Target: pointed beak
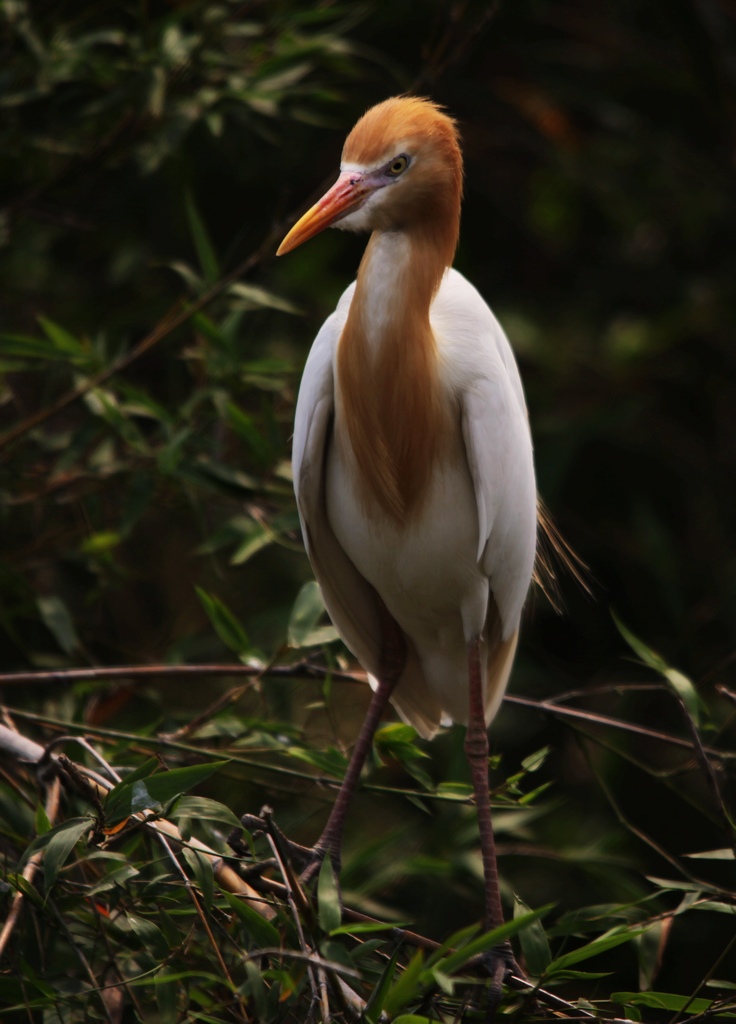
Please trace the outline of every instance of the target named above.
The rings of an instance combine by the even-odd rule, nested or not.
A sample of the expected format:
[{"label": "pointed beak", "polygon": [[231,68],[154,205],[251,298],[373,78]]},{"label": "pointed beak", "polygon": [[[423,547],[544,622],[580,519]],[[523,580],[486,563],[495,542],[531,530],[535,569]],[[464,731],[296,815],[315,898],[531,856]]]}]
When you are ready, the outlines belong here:
[{"label": "pointed beak", "polygon": [[361,173],[356,171],[345,171],[340,173],[336,182],[322,198],[301,217],[288,233],[277,250],[277,255],[282,255],[294,249],[341,218],[359,205],[372,190]]}]

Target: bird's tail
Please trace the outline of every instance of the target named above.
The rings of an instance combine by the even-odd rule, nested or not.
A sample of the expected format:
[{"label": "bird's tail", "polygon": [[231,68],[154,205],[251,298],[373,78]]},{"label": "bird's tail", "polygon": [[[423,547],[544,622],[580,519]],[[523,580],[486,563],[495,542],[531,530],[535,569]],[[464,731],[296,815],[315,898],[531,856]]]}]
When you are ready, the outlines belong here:
[{"label": "bird's tail", "polygon": [[539,496],[537,500],[538,534],[538,544],[533,576],[533,580],[557,612],[561,612],[563,604],[560,591],[559,570],[570,575],[585,593],[592,597],[591,578],[590,569],[565,539],[542,500]]}]

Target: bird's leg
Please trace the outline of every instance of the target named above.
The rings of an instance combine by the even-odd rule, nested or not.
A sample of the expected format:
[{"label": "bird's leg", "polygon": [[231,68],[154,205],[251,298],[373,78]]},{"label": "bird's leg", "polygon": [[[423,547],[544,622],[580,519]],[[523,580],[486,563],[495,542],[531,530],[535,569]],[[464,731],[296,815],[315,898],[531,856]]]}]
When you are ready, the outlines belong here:
[{"label": "bird's leg", "polygon": [[[477,638],[468,645],[469,695],[469,715],[465,741],[465,753],[470,766],[477,813],[485,885],[484,926],[488,932],[504,924],[499,884],[495,845],[492,825],[488,771],[489,749],[484,707],[481,662],[481,639]],[[490,970],[492,982],[489,994],[489,1020],[500,996],[501,981],[510,973],[523,977],[523,973],[516,963],[510,944],[507,940],[490,951]]]},{"label": "bird's leg", "polygon": [[311,880],[327,853],[331,856],[335,870],[339,872],[342,841],[346,815],[364,764],[371,747],[374,735],[390,697],[403,669],[406,657],[405,641],[398,625],[384,607],[381,620],[382,652],[378,687],[374,692],[337,797],[323,832],[314,847],[313,859],[301,876],[302,883]]}]

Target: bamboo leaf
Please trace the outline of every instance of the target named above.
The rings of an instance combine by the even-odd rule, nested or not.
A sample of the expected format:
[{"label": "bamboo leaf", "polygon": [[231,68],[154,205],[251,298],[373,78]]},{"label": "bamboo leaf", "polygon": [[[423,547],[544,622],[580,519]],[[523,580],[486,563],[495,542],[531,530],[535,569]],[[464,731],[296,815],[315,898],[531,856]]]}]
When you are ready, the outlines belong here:
[{"label": "bamboo leaf", "polygon": [[89,817],[71,819],[41,836],[42,844],[45,848],[43,862],[44,878],[47,889],[52,888],[61,869],[79,840],[90,830],[92,822]]},{"label": "bamboo leaf", "polygon": [[71,615],[67,607],[61,598],[55,595],[37,597],[37,605],[44,623],[54,637],[61,648],[66,654],[70,654],[79,647],[79,641]]},{"label": "bamboo leaf", "polygon": [[229,289],[230,294],[244,301],[246,308],[269,308],[299,316],[302,311],[295,305],[288,300],[260,286],[239,282],[232,285]]},{"label": "bamboo leaf", "polygon": [[320,926],[325,933],[331,933],[340,926],[342,914],[338,885],[331,859],[328,854],[323,860],[320,870],[317,885],[318,907],[318,917]]},{"label": "bamboo leaf", "polygon": [[191,235],[196,249],[203,276],[207,284],[213,284],[219,278],[220,272],[217,256],[206,228],[191,194],[188,190],[184,195],[186,213]]},{"label": "bamboo leaf", "polygon": [[[527,967],[531,975],[539,978],[544,974],[552,959],[549,943],[541,921],[537,919],[530,922],[519,934],[519,940]],[[516,895],[514,901],[514,919],[530,912],[530,908]]]},{"label": "bamboo leaf", "polygon": [[183,796],[178,800],[171,817],[175,821],[185,817],[197,820],[206,820],[223,824],[231,828],[240,828],[242,824],[230,808],[218,801],[203,797],[193,796]]},{"label": "bamboo leaf", "polygon": [[615,930],[577,949],[562,955],[551,962],[547,970],[547,976],[552,975],[557,970],[566,968],[596,956],[626,942],[631,941],[642,933],[644,929],[633,930],[628,928]]},{"label": "bamboo leaf", "polygon": [[240,655],[246,654],[250,648],[250,644],[247,634],[235,616],[219,598],[209,595],[201,588],[196,587],[196,591],[210,621],[221,640],[231,649]]},{"label": "bamboo leaf", "polygon": [[256,946],[266,948],[278,948],[281,944],[281,938],[276,927],[241,898],[224,890],[222,894],[236,915]]},{"label": "bamboo leaf", "polygon": [[205,908],[209,913],[214,901],[214,879],[212,862],[195,848],[185,847],[183,851],[185,858],[193,873],[201,891]]},{"label": "bamboo leaf", "polygon": [[699,727],[703,705],[700,697],[691,680],[678,670],[671,668],[659,654],[651,649],[630,631],[616,615],[612,613],[615,624],[622,636],[644,664],[656,671],[665,678],[672,688],[680,697],[696,725]]},{"label": "bamboo leaf", "polygon": [[113,823],[142,810],[151,809],[170,802],[190,789],[204,781],[226,764],[226,761],[217,761],[172,770],[141,778],[126,779],[111,790],[105,803],[106,817]]},{"label": "bamboo leaf", "polygon": [[421,978],[424,962],[424,954],[421,949],[416,951],[406,968],[392,985],[386,996],[383,1009],[386,1014],[391,1017],[411,1000],[416,997],[421,988]]},{"label": "bamboo leaf", "polygon": [[393,979],[400,950],[400,945],[394,952],[390,960],[386,965],[378,982],[374,987],[370,995],[364,1010],[363,1018],[371,1024],[378,1024],[382,1017],[384,1002],[388,994]]},{"label": "bamboo leaf", "polygon": [[324,603],[319,585],[316,581],[311,581],[302,587],[293,606],[288,628],[288,641],[291,646],[298,647],[314,646],[330,642],[338,637],[337,631],[331,625],[318,625],[321,618],[326,614]]},{"label": "bamboo leaf", "polygon": [[445,974],[452,975],[475,955],[489,950],[511,936],[520,932],[549,911],[552,905],[548,905],[521,915],[493,930],[485,933],[470,941],[462,948],[444,958],[438,965]]},{"label": "bamboo leaf", "polygon": [[[676,994],[650,991],[646,992],[629,992],[624,991],[611,993],[611,1001],[625,1005],[634,1005],[645,1006],[650,1008],[678,1012],[686,1007],[691,1014],[698,1014],[707,1013],[714,1001],[709,999],[699,998]],[[727,1016],[736,1017],[736,1010]]]}]

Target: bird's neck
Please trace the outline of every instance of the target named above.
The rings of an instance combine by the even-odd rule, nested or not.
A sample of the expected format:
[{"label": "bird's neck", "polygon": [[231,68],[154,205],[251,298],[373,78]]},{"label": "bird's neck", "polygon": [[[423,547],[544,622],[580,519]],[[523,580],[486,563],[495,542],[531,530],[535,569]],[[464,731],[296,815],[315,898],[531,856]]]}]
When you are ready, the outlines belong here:
[{"label": "bird's neck", "polygon": [[436,341],[430,325],[429,308],[446,268],[446,254],[420,232],[403,231],[373,232],[359,269],[356,288],[338,349],[337,369],[341,415],[346,425],[366,509],[379,510],[399,524],[406,524],[421,507],[440,453],[448,413],[441,389]]}]

